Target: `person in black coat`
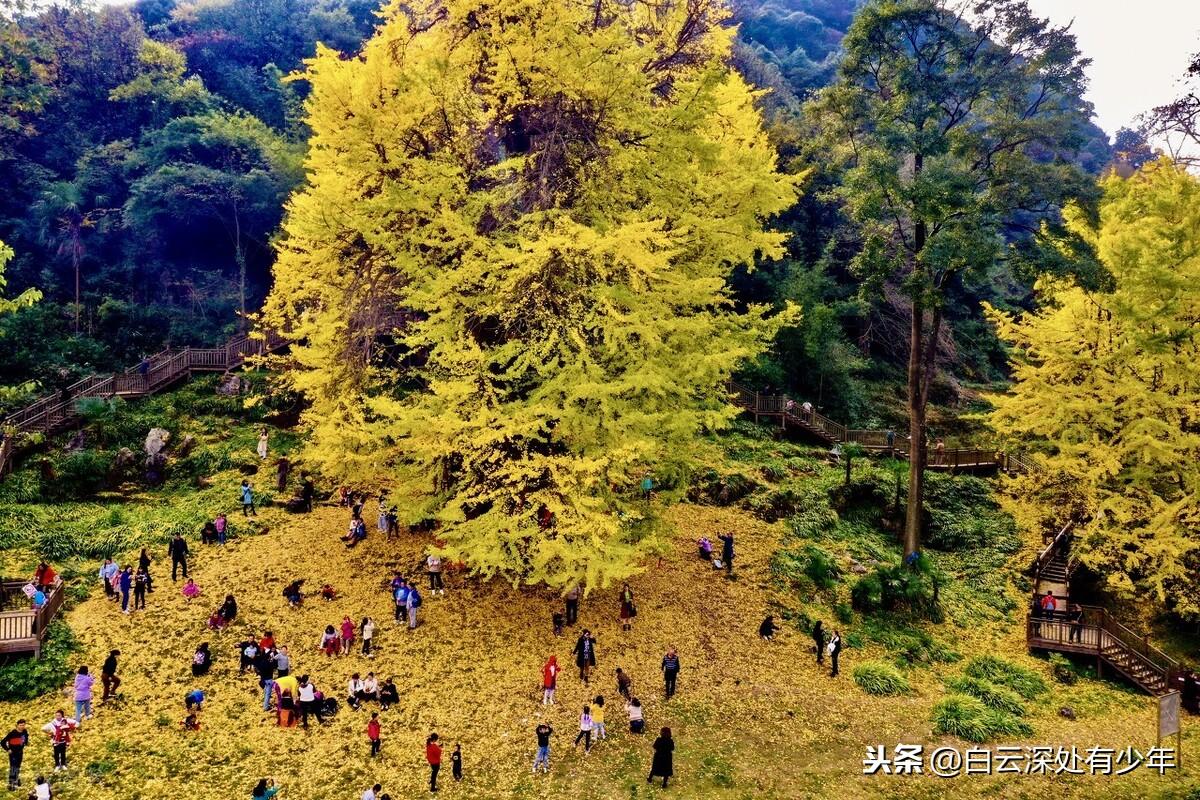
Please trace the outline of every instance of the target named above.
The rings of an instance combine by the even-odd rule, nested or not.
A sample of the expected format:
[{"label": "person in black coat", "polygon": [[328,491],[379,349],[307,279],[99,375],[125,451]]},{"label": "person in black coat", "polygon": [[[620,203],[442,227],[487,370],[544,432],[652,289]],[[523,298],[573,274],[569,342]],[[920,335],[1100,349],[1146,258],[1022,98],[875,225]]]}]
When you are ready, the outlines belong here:
[{"label": "person in black coat", "polygon": [[183,577],[189,578],[187,564],[188,546],[181,534],[176,533],[169,545],[168,552],[172,560],[172,581],[177,580],[178,569],[182,566]]},{"label": "person in black coat", "polygon": [[575,660],[580,670],[580,677],[586,686],[589,681],[590,671],[596,664],[595,639],[589,630],[585,629],[580,636],[574,648]]},{"label": "person in black coat", "polygon": [[812,636],[816,650],[816,662],[819,666],[824,663],[825,635],[822,621],[818,620],[815,624],[812,632]]},{"label": "person in black coat", "polygon": [[667,787],[669,779],[673,776],[673,753],[675,745],[669,727],[663,727],[659,736],[653,744],[654,753],[650,772],[646,783],[652,782],[655,777],[661,777],[663,789]]},{"label": "person in black coat", "polygon": [[722,559],[728,575],[731,575],[733,570],[734,550],[734,537],[732,533],[718,535],[718,537],[721,541],[723,546],[722,551]]},{"label": "person in black coat", "polygon": [[773,615],[769,615],[761,622],[759,629],[759,636],[766,641],[771,641],[778,628],[773,619]]}]

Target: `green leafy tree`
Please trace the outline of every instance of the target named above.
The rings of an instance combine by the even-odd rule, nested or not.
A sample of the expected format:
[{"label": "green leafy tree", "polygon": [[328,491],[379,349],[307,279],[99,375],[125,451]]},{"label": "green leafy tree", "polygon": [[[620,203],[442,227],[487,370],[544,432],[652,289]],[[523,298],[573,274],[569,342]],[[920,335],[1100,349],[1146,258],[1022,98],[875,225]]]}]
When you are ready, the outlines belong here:
[{"label": "green leafy tree", "polygon": [[654,506],[638,487],[649,468],[663,485],[686,468],[700,429],[720,427],[734,415],[723,384],[737,364],[759,352],[778,326],[759,305],[738,314],[726,286],[731,266],[780,253],[781,235],[763,230],[764,219],[795,202],[797,178],[779,174],[748,85],[727,66],[732,37],[724,5],[706,0],[636,6],[603,1],[583,7],[550,0],[482,6],[468,0],[389,6],[383,24],[356,61],[322,49],[310,67],[308,186],[291,199],[265,320],[292,336],[296,368],[286,376],[313,404],[304,418],[313,435],[307,457],[335,476],[396,484],[414,515],[434,515],[443,521],[444,555],[516,582],[600,586],[636,572],[639,557],[659,544]]},{"label": "green leafy tree", "polygon": [[904,542],[906,555],[919,549],[926,454],[926,414],[950,292],[957,281],[982,278],[1003,254],[1022,224],[1020,214],[1051,215],[1065,199],[1087,190],[1088,180],[1070,158],[1080,126],[1090,111],[1082,99],[1086,61],[1079,57],[1073,35],[1033,16],[1024,0],[943,3],[936,0],[874,0],[863,7],[843,41],[844,53],[835,82],[808,104],[807,111],[821,134],[816,143],[822,156],[843,166],[841,183],[832,190],[861,234],[854,266],[868,294],[898,286],[909,306],[907,393],[912,449]]}]

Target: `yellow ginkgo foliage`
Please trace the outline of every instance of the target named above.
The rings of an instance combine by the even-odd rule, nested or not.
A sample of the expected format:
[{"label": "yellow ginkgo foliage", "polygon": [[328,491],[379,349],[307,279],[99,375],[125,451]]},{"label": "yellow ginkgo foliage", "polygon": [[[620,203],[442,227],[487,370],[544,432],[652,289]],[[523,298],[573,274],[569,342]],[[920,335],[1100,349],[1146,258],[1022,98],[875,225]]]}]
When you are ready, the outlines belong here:
[{"label": "yellow ginkgo foliage", "polygon": [[1040,283],[1041,307],[1018,318],[988,309],[1002,338],[1014,346],[1014,388],[998,401],[992,421],[999,430],[1015,439],[1049,442],[1048,476],[1033,476],[1020,484],[1031,497],[1045,492],[1047,482],[1063,488],[1054,499],[1061,508],[1071,508],[1085,519],[1076,548],[1084,564],[1102,574],[1113,591],[1150,597],[1188,618],[1200,615],[1200,345],[1200,180],[1165,159],[1125,179],[1113,175],[1105,180],[1098,228],[1077,213],[1069,220],[1074,231],[1091,242],[1114,283],[1110,291],[1090,292],[1062,280]]},{"label": "yellow ginkgo foliage", "polygon": [[766,308],[733,308],[726,281],[733,267],[780,253],[782,235],[764,230],[764,219],[795,202],[799,177],[780,174],[747,83],[729,66],[732,31],[720,0],[636,3],[509,0],[488,4],[442,0],[387,5],[376,34],[355,59],[322,49],[310,62],[308,185],[290,200],[265,321],[293,339],[287,381],[309,399],[310,459],[325,473],[351,482],[391,484],[408,518],[438,517],[443,524],[444,555],[515,582],[602,585],[629,575],[657,539],[652,505],[640,497],[643,475],[653,469],[657,481],[681,473],[700,430],[719,427],[732,417],[723,383],[739,362],[758,353],[790,312],[766,319]]}]

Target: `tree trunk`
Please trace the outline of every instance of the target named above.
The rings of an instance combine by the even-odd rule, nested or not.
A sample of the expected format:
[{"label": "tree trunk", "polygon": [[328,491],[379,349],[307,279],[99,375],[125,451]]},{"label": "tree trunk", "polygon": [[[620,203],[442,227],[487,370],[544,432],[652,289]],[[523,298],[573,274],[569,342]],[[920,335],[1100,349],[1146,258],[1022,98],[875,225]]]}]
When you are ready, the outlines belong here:
[{"label": "tree trunk", "polygon": [[925,435],[925,408],[922,400],[924,312],[923,304],[918,296],[913,299],[910,335],[910,354],[908,366],[908,408],[910,416],[909,479],[904,538],[904,554],[906,558],[920,548],[926,448],[924,443]]},{"label": "tree trunk", "polygon": [[848,486],[850,482],[851,478],[851,465],[852,459],[848,452],[845,456],[845,485]]}]

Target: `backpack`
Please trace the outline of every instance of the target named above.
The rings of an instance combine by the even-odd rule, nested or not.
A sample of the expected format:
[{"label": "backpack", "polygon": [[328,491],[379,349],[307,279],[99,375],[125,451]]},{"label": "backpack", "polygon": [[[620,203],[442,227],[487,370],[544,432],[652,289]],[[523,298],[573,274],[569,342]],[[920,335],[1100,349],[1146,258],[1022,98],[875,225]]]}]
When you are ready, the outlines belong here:
[{"label": "backpack", "polygon": [[409,598],[413,608],[419,608],[422,603],[422,598],[420,593],[416,589],[411,589]]},{"label": "backpack", "polygon": [[321,713],[325,716],[334,716],[338,713],[339,707],[339,702],[334,698],[328,697],[321,700]]}]

